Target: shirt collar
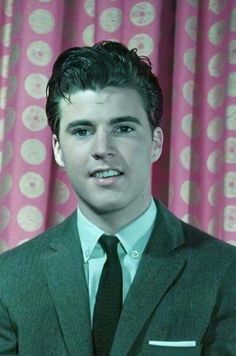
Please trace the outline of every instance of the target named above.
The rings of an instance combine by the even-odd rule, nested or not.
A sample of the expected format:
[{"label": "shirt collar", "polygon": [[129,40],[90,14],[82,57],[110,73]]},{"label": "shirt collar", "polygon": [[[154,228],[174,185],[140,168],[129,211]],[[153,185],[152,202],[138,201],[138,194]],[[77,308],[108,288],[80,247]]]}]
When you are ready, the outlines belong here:
[{"label": "shirt collar", "polygon": [[[137,253],[140,255],[143,251],[150,236],[155,219],[157,210],[156,205],[153,199],[152,199],[150,204],[144,213],[125,227],[119,231],[116,235],[119,239],[124,248],[128,254]],[[83,215],[79,207],[77,209],[77,225],[82,247],[84,262],[86,263],[89,259],[101,235],[105,233],[105,232],[90,221]]]},{"label": "shirt collar", "polygon": [[85,263],[89,260],[90,256],[96,245],[101,235],[104,234],[104,231],[88,220],[82,213],[78,205],[77,212],[77,224],[83,255],[84,261]]}]

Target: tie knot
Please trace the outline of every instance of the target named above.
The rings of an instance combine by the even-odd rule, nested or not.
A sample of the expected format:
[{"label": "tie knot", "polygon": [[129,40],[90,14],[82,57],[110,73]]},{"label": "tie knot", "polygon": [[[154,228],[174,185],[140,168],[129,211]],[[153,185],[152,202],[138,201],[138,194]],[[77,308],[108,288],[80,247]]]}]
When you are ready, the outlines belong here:
[{"label": "tie knot", "polygon": [[102,247],[106,253],[108,257],[112,256],[117,255],[117,245],[119,241],[117,237],[112,235],[105,235],[105,234],[100,237],[99,242]]}]

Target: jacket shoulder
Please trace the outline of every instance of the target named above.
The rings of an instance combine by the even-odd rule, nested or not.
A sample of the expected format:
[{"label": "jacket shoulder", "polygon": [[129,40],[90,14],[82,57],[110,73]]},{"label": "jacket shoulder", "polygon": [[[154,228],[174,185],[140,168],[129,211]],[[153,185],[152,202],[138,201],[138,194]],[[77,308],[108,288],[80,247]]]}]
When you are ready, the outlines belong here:
[{"label": "jacket shoulder", "polygon": [[219,239],[200,229],[181,220],[180,220],[186,240],[187,243],[195,245],[203,244],[207,246],[208,245],[214,248],[218,249],[222,249],[229,252],[229,253],[236,254],[236,246],[234,246],[224,241]]},{"label": "jacket shoulder", "polygon": [[194,226],[181,220],[175,215],[165,206],[161,202],[157,201],[156,202],[158,210],[161,214],[170,233],[176,235],[180,235],[183,242],[181,249],[183,251],[193,259],[200,259],[210,262],[214,264],[227,264],[232,262],[236,263],[236,247],[222,240],[221,240]]},{"label": "jacket shoulder", "polygon": [[0,255],[0,267],[5,264],[11,261],[15,261],[16,259],[20,259],[26,257],[27,255],[32,257],[36,255],[39,256],[41,251],[43,251],[45,246],[52,240],[59,239],[65,235],[66,231],[72,228],[73,225],[76,225],[76,211],[75,211],[59,224],[49,228],[42,233],[36,236],[30,240],[5,252]]}]

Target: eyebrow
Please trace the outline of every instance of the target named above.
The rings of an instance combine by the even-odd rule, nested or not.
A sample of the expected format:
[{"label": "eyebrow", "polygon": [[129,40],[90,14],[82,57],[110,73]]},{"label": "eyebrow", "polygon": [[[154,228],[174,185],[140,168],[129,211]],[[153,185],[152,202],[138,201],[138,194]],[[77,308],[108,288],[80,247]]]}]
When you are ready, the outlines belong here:
[{"label": "eyebrow", "polygon": [[[122,123],[126,123],[130,122],[135,123],[141,126],[141,123],[139,119],[135,117],[130,116],[126,116],[124,117],[120,117],[114,118],[109,121],[109,124],[112,125]],[[72,122],[71,122],[66,126],[66,130],[67,132],[77,126],[94,126],[94,122],[90,120],[82,119],[80,120],[76,120]]]}]

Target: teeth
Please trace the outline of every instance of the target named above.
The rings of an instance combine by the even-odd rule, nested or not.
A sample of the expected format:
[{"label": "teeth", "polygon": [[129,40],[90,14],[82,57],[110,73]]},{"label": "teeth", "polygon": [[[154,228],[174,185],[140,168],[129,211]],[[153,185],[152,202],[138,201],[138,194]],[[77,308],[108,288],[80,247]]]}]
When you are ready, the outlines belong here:
[{"label": "teeth", "polygon": [[121,175],[119,174],[121,173],[115,170],[106,170],[108,171],[98,172],[95,174],[96,179],[97,178],[105,178],[115,176]]}]

